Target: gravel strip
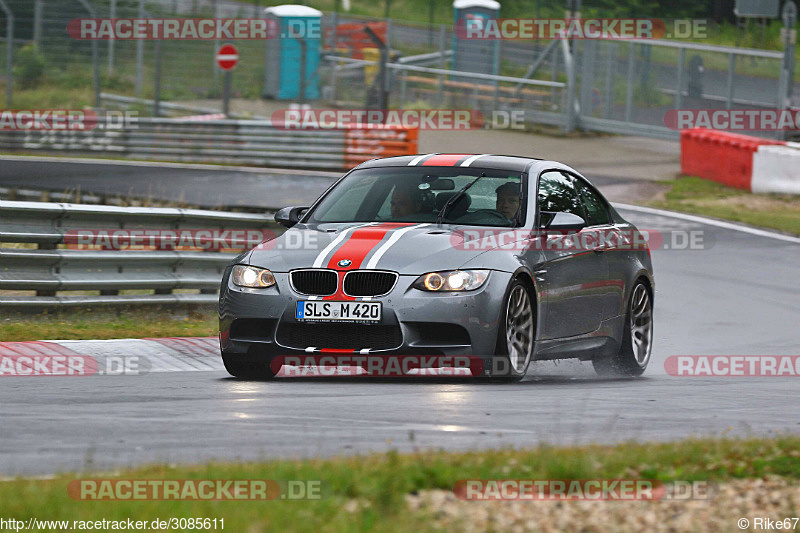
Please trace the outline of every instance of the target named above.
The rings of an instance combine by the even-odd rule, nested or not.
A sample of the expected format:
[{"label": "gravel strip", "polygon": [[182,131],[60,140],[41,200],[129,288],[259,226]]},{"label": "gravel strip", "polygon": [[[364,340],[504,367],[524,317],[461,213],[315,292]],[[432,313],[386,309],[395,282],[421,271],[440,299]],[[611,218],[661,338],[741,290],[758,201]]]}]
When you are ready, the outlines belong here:
[{"label": "gravel strip", "polygon": [[[734,480],[719,484],[715,496],[705,500],[663,501],[461,501],[450,491],[438,490],[422,491],[415,495],[407,495],[406,500],[411,510],[428,516],[434,526],[447,530],[458,530],[466,532],[499,531],[517,532],[530,531],[555,532],[606,532],[610,531],[629,532],[725,532],[742,530],[737,523],[740,518],[748,518],[750,531],[766,529],[754,527],[756,516],[776,520],[800,516],[800,486],[795,480],[773,479]],[[800,531],[800,524],[792,522],[788,530]]]}]

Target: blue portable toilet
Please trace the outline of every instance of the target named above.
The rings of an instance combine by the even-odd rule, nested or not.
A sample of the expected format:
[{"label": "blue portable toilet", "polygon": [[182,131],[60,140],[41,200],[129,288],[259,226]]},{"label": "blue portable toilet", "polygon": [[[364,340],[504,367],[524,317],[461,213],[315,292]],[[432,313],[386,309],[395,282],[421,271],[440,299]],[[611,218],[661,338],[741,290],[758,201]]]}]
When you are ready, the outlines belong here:
[{"label": "blue portable toilet", "polygon": [[[491,39],[467,39],[459,37],[458,32],[454,32],[453,39],[453,70],[497,75],[499,71],[499,41]],[[457,27],[466,28],[466,24],[484,28],[488,19],[498,19],[501,4],[495,0],[455,0],[453,4],[454,12],[454,23]]]},{"label": "blue portable toilet", "polygon": [[[298,99],[319,99],[319,80],[318,69],[320,61],[321,27],[321,11],[302,5],[289,4],[265,8],[265,17],[272,21],[277,32],[276,37],[266,40],[266,63],[263,97],[285,100]],[[305,84],[305,94],[301,96],[301,88]],[[302,65],[302,56],[305,55],[305,69]],[[300,82],[304,73],[305,83]]]}]

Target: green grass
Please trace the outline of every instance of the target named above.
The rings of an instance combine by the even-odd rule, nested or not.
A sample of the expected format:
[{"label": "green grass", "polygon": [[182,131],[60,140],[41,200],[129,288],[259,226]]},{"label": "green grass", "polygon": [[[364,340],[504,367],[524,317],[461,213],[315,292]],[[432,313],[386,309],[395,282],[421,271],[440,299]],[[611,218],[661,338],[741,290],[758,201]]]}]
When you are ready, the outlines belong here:
[{"label": "green grass", "polygon": [[[106,474],[63,474],[51,480],[18,480],[0,483],[0,498],[4,516],[24,520],[30,517],[54,520],[144,520],[198,517],[224,519],[227,531],[430,531],[433,527],[428,517],[413,513],[407,509],[404,496],[425,489],[451,490],[458,480],[468,479],[643,479],[699,481],[704,480],[719,482],[736,478],[756,478],[773,475],[796,479],[800,477],[800,437],[780,436],[773,439],[708,439],[655,444],[626,443],[616,446],[590,446],[559,448],[545,446],[524,450],[503,450],[463,453],[432,452],[404,455],[393,452],[360,457],[297,461],[287,460],[245,464],[211,463],[199,466],[178,467],[154,466]],[[314,501],[75,501],[68,496],[66,488],[69,481],[82,478],[100,479],[215,479],[321,480],[325,498]],[[354,499],[361,504],[355,509],[346,508]]]},{"label": "green grass", "polygon": [[800,197],[788,195],[771,195],[753,194],[746,191],[725,186],[715,182],[696,177],[683,176],[679,178],[661,182],[672,187],[665,195],[665,199],[651,202],[651,206],[698,214],[740,222],[793,234],[800,235]]},{"label": "green grass", "polygon": [[177,316],[163,312],[148,312],[137,310],[124,311],[118,317],[108,311],[102,312],[87,310],[80,312],[72,312],[66,311],[57,315],[19,316],[0,319],[0,341],[63,340],[79,340],[125,338],[164,337],[197,337],[216,336],[218,332],[217,318],[209,314],[194,312],[184,316]]}]

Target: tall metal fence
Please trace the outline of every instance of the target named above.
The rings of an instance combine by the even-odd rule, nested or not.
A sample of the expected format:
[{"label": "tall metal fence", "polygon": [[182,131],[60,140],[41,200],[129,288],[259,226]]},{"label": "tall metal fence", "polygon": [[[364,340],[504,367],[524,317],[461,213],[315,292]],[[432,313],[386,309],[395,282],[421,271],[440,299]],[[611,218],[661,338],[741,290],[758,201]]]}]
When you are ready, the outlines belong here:
[{"label": "tall metal fence", "polygon": [[[326,13],[321,18],[321,59],[318,71],[306,73],[307,78],[319,78],[321,99],[311,104],[320,107],[377,107],[381,61],[375,44],[352,38],[368,25],[382,37],[389,49],[384,84],[392,109],[468,108],[490,113],[497,111],[523,111],[528,124],[553,124],[566,130],[581,129],[677,138],[677,132],[664,126],[664,113],[673,108],[782,109],[792,105],[800,109],[800,94],[791,92],[795,77],[786,74],[785,57],[795,60],[793,52],[757,50],[666,40],[587,40],[567,42],[562,40],[494,41],[471,52],[469,63],[454,61],[454,50],[465,45],[448,25],[435,25]],[[76,106],[110,106],[109,100],[100,101],[100,92],[204,108],[222,109],[223,75],[213,59],[220,42],[199,40],[112,40],[92,41],[71,39],[65,30],[69,20],[82,17],[119,17],[263,18],[263,5],[227,0],[4,0],[13,13],[13,93],[5,108],[56,107],[67,99]],[[245,112],[256,116],[271,108],[288,107],[288,102],[264,102],[266,81],[279,70],[268,54],[268,44],[261,40],[235,40],[240,59],[233,76],[233,96],[252,103]],[[123,104],[118,100],[115,105],[133,108],[143,115],[152,114],[154,105],[132,100]],[[0,72],[6,73],[7,54],[0,54]],[[0,34],[8,46],[7,26],[0,23]],[[753,132],[761,136],[781,134]]]},{"label": "tall metal fence", "polygon": [[[584,129],[625,134],[635,133],[651,136],[676,137],[678,132],[666,127],[664,118],[671,109],[722,109],[783,110],[786,93],[781,78],[781,68],[784,58],[783,52],[717,46],[661,40],[641,40],[629,41],[587,40],[578,43],[575,56],[578,78],[579,126]],[[749,134],[779,137],[781,132],[767,132],[753,131]]]}]

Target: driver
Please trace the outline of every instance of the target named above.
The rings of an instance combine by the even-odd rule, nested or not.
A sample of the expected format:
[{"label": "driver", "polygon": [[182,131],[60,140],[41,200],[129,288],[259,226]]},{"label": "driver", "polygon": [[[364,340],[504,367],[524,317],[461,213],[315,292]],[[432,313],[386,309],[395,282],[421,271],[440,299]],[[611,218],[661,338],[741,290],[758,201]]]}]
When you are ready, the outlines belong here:
[{"label": "driver", "polygon": [[391,216],[395,219],[406,217],[420,213],[422,210],[422,191],[413,183],[401,183],[396,185],[390,200]]},{"label": "driver", "polygon": [[496,210],[510,220],[514,219],[520,207],[520,186],[518,183],[508,182],[498,187],[495,191],[497,195],[496,204]]}]

